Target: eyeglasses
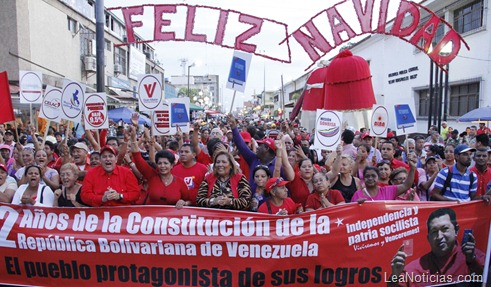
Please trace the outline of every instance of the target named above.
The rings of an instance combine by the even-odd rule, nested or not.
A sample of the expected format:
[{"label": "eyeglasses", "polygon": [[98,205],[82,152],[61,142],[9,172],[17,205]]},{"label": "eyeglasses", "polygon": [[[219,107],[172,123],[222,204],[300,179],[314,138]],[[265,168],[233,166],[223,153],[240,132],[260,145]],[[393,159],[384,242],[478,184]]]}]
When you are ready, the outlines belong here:
[{"label": "eyeglasses", "polygon": [[270,189],[272,189],[277,186],[277,185],[283,181],[285,180],[281,177],[279,177],[270,187]]}]

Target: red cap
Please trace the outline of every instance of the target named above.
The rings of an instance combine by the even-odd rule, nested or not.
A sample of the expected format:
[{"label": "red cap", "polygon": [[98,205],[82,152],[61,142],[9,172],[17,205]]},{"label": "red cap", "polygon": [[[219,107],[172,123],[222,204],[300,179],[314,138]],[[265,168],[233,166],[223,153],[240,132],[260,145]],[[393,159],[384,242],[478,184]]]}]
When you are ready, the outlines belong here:
[{"label": "red cap", "polygon": [[362,140],[363,139],[367,137],[371,137],[369,133],[363,133],[361,136]]},{"label": "red cap", "polygon": [[260,144],[261,144],[261,143],[266,145],[272,150],[275,152],[276,152],[276,147],[273,139],[271,138],[267,138],[263,140],[258,140],[257,143]]},{"label": "red cap", "polygon": [[269,192],[275,187],[280,186],[284,186],[289,183],[289,181],[285,181],[283,178],[279,177],[273,177],[275,178],[270,178],[267,182],[265,186],[265,189]]},{"label": "red cap", "polygon": [[0,168],[4,170],[4,171],[8,173],[7,167],[3,164],[0,164]]},{"label": "red cap", "polygon": [[386,138],[391,138],[395,137],[395,134],[393,132],[389,132],[389,134],[388,132]]},{"label": "red cap", "polygon": [[244,142],[249,143],[252,141],[251,135],[247,132],[240,132],[240,134],[242,137],[244,141]]},{"label": "red cap", "polygon": [[105,145],[100,151],[101,155],[104,151],[109,151],[115,155],[119,154],[118,153],[115,148],[109,145]]}]

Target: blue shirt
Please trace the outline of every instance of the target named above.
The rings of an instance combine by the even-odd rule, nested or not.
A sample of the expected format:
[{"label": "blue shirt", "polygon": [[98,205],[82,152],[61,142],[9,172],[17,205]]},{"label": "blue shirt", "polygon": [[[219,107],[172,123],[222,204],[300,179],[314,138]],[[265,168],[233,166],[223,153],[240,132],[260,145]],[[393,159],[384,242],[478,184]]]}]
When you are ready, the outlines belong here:
[{"label": "blue shirt", "polygon": [[[452,168],[452,172],[453,174],[451,179],[449,188],[443,191],[443,196],[451,200],[457,200],[462,202],[471,200],[471,194],[475,194],[477,191],[477,175],[471,171],[467,168],[464,174],[461,174],[458,170],[455,163]],[[435,188],[442,190],[446,179],[448,175],[449,168],[447,167],[440,171],[435,181]],[[469,188],[470,184],[470,174],[473,173],[474,180],[473,181],[472,187]]]},{"label": "blue shirt", "polygon": [[[262,164],[261,160],[259,158],[256,153],[252,152],[244,141],[237,127],[232,129],[233,136],[233,140],[237,148],[246,161],[250,168],[249,182],[251,187],[251,191],[254,193],[257,186],[254,181],[254,177],[253,173],[256,166],[261,165],[266,165],[271,173],[272,175],[274,172],[274,168],[276,160],[276,157],[270,162],[266,164]],[[283,168],[281,168],[280,176],[284,178],[283,172]]]}]

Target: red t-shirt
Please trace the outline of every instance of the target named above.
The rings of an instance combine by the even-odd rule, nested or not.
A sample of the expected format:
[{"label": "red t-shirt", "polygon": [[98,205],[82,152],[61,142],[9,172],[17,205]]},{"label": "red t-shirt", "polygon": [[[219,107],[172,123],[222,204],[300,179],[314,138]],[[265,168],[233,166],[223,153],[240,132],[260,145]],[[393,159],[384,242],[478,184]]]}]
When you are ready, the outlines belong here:
[{"label": "red t-shirt", "polygon": [[[305,206],[305,208],[311,208],[315,210],[316,210],[322,207],[320,196],[316,191],[308,196]],[[339,190],[331,189],[328,192],[326,196],[331,203],[335,205],[342,202],[346,202],[344,198]]]},{"label": "red t-shirt", "polygon": [[300,203],[304,207],[308,197],[311,193],[308,187],[306,182],[300,177],[300,173],[298,171],[295,175],[295,176],[294,180],[287,184],[287,186],[290,192],[292,200],[296,203]]},{"label": "red t-shirt", "polygon": [[[139,198],[140,192],[137,180],[132,171],[124,167],[116,166],[111,174],[107,174],[105,170],[100,165],[87,171],[82,185],[81,196],[83,202],[90,206],[114,206],[131,205]],[[120,193],[125,197],[121,200],[110,200],[102,203],[102,197],[109,187],[110,187]]]},{"label": "red t-shirt", "polygon": [[209,155],[201,150],[199,154],[198,154],[196,158],[197,162],[198,162],[207,166],[213,163],[212,159],[211,159],[210,155]]},{"label": "red t-shirt", "polygon": [[485,194],[487,185],[491,180],[491,168],[486,168],[484,172],[483,173],[479,173],[479,172],[476,167],[477,166],[474,166],[469,169],[477,175],[477,179],[473,179],[478,181],[477,182],[477,189],[476,196],[481,196]]},{"label": "red t-shirt", "polygon": [[[269,200],[260,205],[258,209],[258,212],[263,213],[267,213],[274,214],[278,213],[280,209],[286,209],[289,215],[295,214],[298,206],[291,198],[287,197],[288,198],[285,198],[283,203],[281,206],[277,206],[269,202]],[[268,207],[268,201],[271,208],[271,213],[269,212]]]},{"label": "red t-shirt", "polygon": [[183,199],[188,197],[188,188],[182,179],[175,176],[170,184],[166,186],[162,180],[157,170],[150,166],[143,158],[140,152],[132,153],[134,162],[137,168],[147,181],[147,188],[146,192],[148,195],[146,202],[147,205],[175,205],[179,199]]},{"label": "red t-shirt", "polygon": [[191,201],[192,206],[196,205],[196,198],[198,191],[200,185],[204,178],[208,170],[206,166],[200,163],[195,163],[192,167],[186,168],[181,164],[174,166],[171,172],[175,176],[183,179],[185,184],[187,185],[188,191],[185,198],[181,198],[186,201]]}]

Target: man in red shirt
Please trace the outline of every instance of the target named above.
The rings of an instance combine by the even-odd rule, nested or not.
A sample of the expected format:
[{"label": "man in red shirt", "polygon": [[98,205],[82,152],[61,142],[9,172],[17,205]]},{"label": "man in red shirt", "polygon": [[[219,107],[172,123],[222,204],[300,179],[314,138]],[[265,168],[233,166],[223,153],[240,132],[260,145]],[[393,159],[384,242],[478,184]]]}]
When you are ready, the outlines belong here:
[{"label": "man in red shirt", "polygon": [[461,244],[457,239],[460,227],[457,221],[455,211],[449,208],[441,208],[432,212],[429,216],[427,223],[428,233],[427,238],[431,251],[406,265],[406,260],[408,255],[404,252],[404,245],[401,246],[391,261],[392,273],[389,277],[387,286],[428,286],[429,284],[423,280],[412,282],[408,279],[425,274],[426,276],[433,275],[442,276],[439,278],[448,278],[450,282],[439,282],[442,283],[451,283],[469,274],[483,275],[485,256],[483,252],[475,248],[475,239],[471,232],[464,236]]},{"label": "man in red shirt", "polygon": [[478,135],[483,134],[487,134],[488,136],[491,132],[491,131],[487,126],[486,128],[486,123],[479,123],[479,130],[478,128],[476,134]]},{"label": "man in red shirt", "polygon": [[483,196],[486,192],[486,188],[487,184],[491,181],[491,168],[488,167],[487,164],[489,158],[488,149],[486,148],[482,148],[475,150],[474,157],[475,165],[469,169],[477,175],[477,189],[476,196],[479,197]]},{"label": "man in red shirt", "polygon": [[191,205],[195,206],[197,193],[200,185],[204,178],[208,170],[207,166],[204,165],[195,161],[196,153],[193,148],[190,144],[183,144],[179,151],[179,160],[180,164],[174,166],[171,173],[175,176],[183,179],[189,190],[187,197],[182,199],[191,202]]},{"label": "man in red shirt", "polygon": [[101,165],[94,167],[88,171],[83,182],[81,193],[82,202],[90,206],[118,206],[134,204],[140,195],[140,192],[137,179],[129,169],[121,166],[117,166],[117,152],[113,147],[106,145],[101,150]]}]

